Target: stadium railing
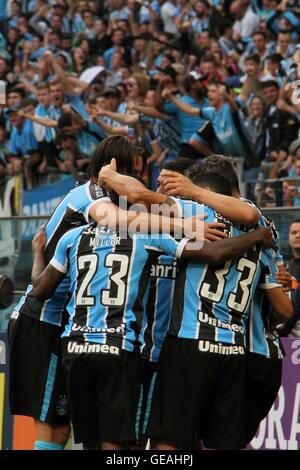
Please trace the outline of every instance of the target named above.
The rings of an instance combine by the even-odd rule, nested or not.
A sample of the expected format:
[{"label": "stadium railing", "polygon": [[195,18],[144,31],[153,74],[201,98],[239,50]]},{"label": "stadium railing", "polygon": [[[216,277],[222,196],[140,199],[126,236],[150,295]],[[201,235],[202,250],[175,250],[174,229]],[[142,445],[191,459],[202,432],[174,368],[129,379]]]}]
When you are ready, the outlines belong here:
[{"label": "stadium railing", "polygon": [[289,208],[294,207],[300,209],[300,177],[283,177],[285,178],[260,180],[246,182],[245,196],[255,202],[259,207],[264,208],[282,207]]}]

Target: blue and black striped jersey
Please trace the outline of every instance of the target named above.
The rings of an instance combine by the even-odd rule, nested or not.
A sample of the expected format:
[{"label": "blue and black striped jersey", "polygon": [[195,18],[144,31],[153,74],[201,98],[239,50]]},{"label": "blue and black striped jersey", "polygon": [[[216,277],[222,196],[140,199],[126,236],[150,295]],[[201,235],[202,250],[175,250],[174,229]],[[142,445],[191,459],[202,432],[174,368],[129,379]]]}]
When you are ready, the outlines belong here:
[{"label": "blue and black striped jersey", "polygon": [[63,336],[78,337],[87,341],[107,344],[131,351],[140,344],[139,337],[148,291],[153,251],[179,257],[187,240],[177,241],[169,235],[152,236],[144,235],[135,235],[127,237],[111,230],[90,225],[72,230],[65,234],[58,243],[54,256],[50,262],[58,270],[64,273],[69,272],[71,283],[70,287],[71,297],[68,303],[69,322],[66,326]]},{"label": "blue and black striped jersey", "polygon": [[[166,255],[153,255],[152,259],[149,294],[146,306],[141,334],[142,350],[142,357],[153,362],[158,362],[159,357],[163,342],[169,326],[175,281],[177,272],[177,259]],[[204,206],[200,204],[195,205],[194,201],[187,200],[173,197],[173,201],[177,207],[179,217],[190,217],[204,213]]]},{"label": "blue and black striped jersey", "polygon": [[[264,290],[256,289],[255,293],[250,305],[248,318],[244,320],[245,334],[245,346],[247,350],[266,357],[277,358],[282,358],[282,352],[279,338],[275,338],[268,329],[271,318],[272,311],[269,303],[265,296]],[[279,235],[277,230],[273,221],[264,216],[259,209],[261,215],[259,224],[263,226],[268,227],[271,231],[276,250],[273,254],[276,265],[279,266],[283,264],[283,258],[279,250]]]},{"label": "blue and black striped jersey", "polygon": [[264,291],[258,288],[250,305],[248,318],[244,320],[245,334],[245,346],[248,351],[270,358],[277,358],[281,359],[283,357],[282,348],[279,337],[275,337],[269,327],[272,313],[272,310],[269,302],[265,295]]},{"label": "blue and black striped jersey", "polygon": [[[89,181],[86,183],[76,187],[69,192],[61,201],[50,218],[46,226],[46,237],[47,241],[44,255],[46,264],[51,260],[55,251],[58,242],[63,235],[72,228],[84,225],[89,222],[89,210],[95,202],[99,202],[100,199],[104,201],[111,201],[106,191]],[[37,311],[31,308],[32,302],[27,301],[28,297],[33,289],[31,284],[27,287],[25,295],[20,300],[15,310],[28,315],[33,316],[41,321],[59,326],[62,324],[62,319],[68,295],[70,282],[67,276],[56,290],[52,297],[44,303],[42,309]]]}]

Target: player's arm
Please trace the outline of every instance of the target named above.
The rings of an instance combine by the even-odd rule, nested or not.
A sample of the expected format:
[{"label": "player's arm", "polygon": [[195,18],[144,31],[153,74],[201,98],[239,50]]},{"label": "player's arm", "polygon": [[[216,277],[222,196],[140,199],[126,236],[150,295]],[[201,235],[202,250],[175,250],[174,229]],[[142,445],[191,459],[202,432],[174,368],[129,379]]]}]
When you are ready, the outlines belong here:
[{"label": "player's arm", "polygon": [[204,224],[203,221],[207,216],[205,213],[192,217],[184,219],[179,217],[167,217],[162,215],[144,212],[141,212],[139,207],[135,211],[133,206],[131,211],[124,210],[111,202],[98,201],[94,203],[89,209],[88,213],[91,218],[101,225],[116,230],[127,230],[131,233],[149,233],[153,234],[164,233],[173,233],[177,236],[186,236],[187,238],[201,240],[203,243],[205,236],[205,225],[213,225],[211,224]]},{"label": "player's arm", "polygon": [[34,287],[38,282],[38,278],[45,268],[44,252],[46,244],[45,225],[42,225],[39,233],[34,236],[32,243],[33,264],[32,267],[31,280]]},{"label": "player's arm", "polygon": [[66,74],[65,72],[59,64],[52,54],[52,52],[48,50],[44,53],[44,57],[47,64],[48,65],[52,68],[54,73],[58,78],[63,87],[65,94],[69,96],[73,94],[73,86]]},{"label": "player's arm", "polygon": [[112,135],[121,135],[119,134],[126,136],[128,135],[128,131],[126,126],[121,126],[115,127],[108,124],[102,121],[96,117],[94,115],[93,120],[93,122],[103,129],[107,134]]},{"label": "player's arm", "polygon": [[65,274],[55,268],[50,263],[41,274],[39,277],[38,284],[34,287],[33,292],[34,296],[38,298],[41,302],[51,297],[62,280],[64,278]]},{"label": "player's arm", "polygon": [[106,116],[112,119],[121,123],[121,124],[132,125],[137,124],[139,121],[139,115],[138,113],[130,114],[125,114],[113,112],[104,109],[100,107],[96,107],[96,112],[98,116]]},{"label": "player's arm", "polygon": [[[103,166],[98,175],[98,186],[102,186],[106,187],[107,185],[121,196],[126,197],[131,204],[141,203],[149,207],[153,204],[167,204],[176,206],[173,199],[163,194],[154,192],[148,189],[139,181],[133,177],[120,174],[116,170],[116,161],[113,157],[110,164]],[[177,209],[175,213],[177,215]]]},{"label": "player's arm", "polygon": [[201,249],[197,248],[197,243],[190,241],[186,243],[182,251],[181,258],[185,260],[217,265],[225,261],[242,255],[250,249],[254,244],[259,244],[266,248],[273,247],[273,242],[271,234],[269,230],[265,228],[259,228],[241,236],[217,241],[213,243],[205,243]]},{"label": "player's arm", "polygon": [[200,114],[200,110],[181,100],[171,93],[169,89],[164,89],[162,93],[162,97],[167,100],[170,101],[178,107],[181,111],[189,114],[193,116],[199,116]]},{"label": "player's arm", "polygon": [[159,178],[160,183],[164,185],[164,192],[170,196],[175,195],[195,200],[199,203],[201,203],[213,208],[217,212],[223,216],[237,222],[250,226],[258,223],[260,216],[258,209],[254,206],[252,206],[246,202],[234,197],[222,195],[197,186],[188,178],[176,172],[167,170],[163,170]]},{"label": "player's arm", "polygon": [[134,109],[138,112],[146,115],[151,117],[155,119],[160,119],[162,120],[167,119],[168,116],[164,113],[161,112],[157,109],[153,107],[149,107],[135,104],[134,107]]},{"label": "player's arm", "polygon": [[46,240],[45,233],[45,228],[42,227],[40,232],[34,238],[32,243],[33,259],[32,277],[33,293],[39,300],[43,301],[50,297],[64,277],[67,271],[66,266],[61,264],[61,260],[66,258],[65,235],[58,243],[54,257],[58,260],[55,266],[50,262],[46,268],[44,258],[44,252]]}]

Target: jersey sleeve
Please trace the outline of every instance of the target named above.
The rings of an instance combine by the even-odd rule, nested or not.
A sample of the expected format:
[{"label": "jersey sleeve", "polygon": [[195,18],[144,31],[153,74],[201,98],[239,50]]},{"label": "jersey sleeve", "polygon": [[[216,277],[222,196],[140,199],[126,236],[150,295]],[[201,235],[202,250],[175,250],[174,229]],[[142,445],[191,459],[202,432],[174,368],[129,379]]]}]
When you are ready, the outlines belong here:
[{"label": "jersey sleeve", "polygon": [[215,109],[212,107],[205,107],[200,110],[199,111],[199,115],[205,119],[210,120],[212,120],[214,116],[215,112]]},{"label": "jersey sleeve", "polygon": [[184,238],[179,241],[175,240],[171,235],[166,234],[162,234],[157,237],[149,238],[145,244],[145,248],[148,249],[161,252],[174,257],[180,258],[182,254],[184,248],[189,240],[188,238]]},{"label": "jersey sleeve", "polygon": [[276,264],[274,251],[270,249],[266,250],[263,250],[262,257],[262,262],[264,267],[261,279],[258,287],[264,290],[276,288],[282,286],[278,282],[276,278],[276,274],[278,271]]},{"label": "jersey sleeve", "polygon": [[35,137],[34,132],[33,124],[34,123],[30,122],[28,128],[27,126],[26,138],[28,153],[37,151],[39,149],[39,145]]},{"label": "jersey sleeve", "polygon": [[[68,248],[72,246],[73,241],[72,240],[72,232],[75,230],[70,230],[72,231],[67,232],[59,241],[56,247],[56,249],[53,257],[50,261],[50,263],[54,268],[62,273],[67,273],[68,269]],[[79,229],[74,229],[77,230]]]},{"label": "jersey sleeve", "polygon": [[100,187],[95,184],[90,183],[89,185],[82,185],[81,190],[76,196],[77,201],[75,209],[82,213],[86,222],[90,224],[91,218],[90,220],[89,212],[93,205],[100,202],[112,202],[106,190]]}]

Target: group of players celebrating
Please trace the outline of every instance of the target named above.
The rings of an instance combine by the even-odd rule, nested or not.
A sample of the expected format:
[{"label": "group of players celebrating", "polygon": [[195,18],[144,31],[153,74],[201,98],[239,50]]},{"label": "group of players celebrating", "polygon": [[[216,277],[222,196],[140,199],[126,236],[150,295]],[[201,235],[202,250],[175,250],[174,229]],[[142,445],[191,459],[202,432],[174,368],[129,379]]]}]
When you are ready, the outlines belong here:
[{"label": "group of players celebrating", "polygon": [[34,417],[36,433],[35,450],[63,450],[69,436],[71,419],[75,442],[82,442],[85,449],[120,450],[136,445],[143,449],[148,438],[153,450],[189,449],[197,447],[199,440],[207,449],[243,449],[252,440],[262,419],[266,416],[274,401],[281,383],[282,347],[276,335],[276,325],[288,321],[292,315],[292,306],[287,293],[291,281],[278,250],[278,235],[274,226],[252,203],[241,198],[237,176],[229,158],[217,155],[192,164],[188,159],[179,159],[160,174],[158,192],[149,191],[134,175],[139,150],[123,136],[110,136],[100,144],[90,164],[90,180],[76,187],[61,201],[46,225],[33,240],[33,263],[31,283],[11,316],[8,333],[10,349],[10,404],[12,413]]}]

